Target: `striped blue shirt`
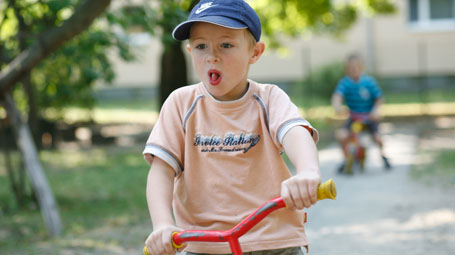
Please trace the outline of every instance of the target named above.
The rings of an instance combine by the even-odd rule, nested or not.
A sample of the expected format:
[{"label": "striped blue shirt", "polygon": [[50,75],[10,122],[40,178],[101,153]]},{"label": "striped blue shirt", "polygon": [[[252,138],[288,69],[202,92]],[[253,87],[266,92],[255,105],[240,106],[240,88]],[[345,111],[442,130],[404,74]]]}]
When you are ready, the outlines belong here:
[{"label": "striped blue shirt", "polygon": [[350,110],[356,113],[367,113],[371,111],[373,107],[375,102],[378,98],[382,97],[382,92],[381,88],[377,85],[377,81],[372,77],[364,74],[360,76],[358,81],[356,83],[351,77],[347,76],[343,77],[338,83],[335,92],[343,96],[346,104]]}]

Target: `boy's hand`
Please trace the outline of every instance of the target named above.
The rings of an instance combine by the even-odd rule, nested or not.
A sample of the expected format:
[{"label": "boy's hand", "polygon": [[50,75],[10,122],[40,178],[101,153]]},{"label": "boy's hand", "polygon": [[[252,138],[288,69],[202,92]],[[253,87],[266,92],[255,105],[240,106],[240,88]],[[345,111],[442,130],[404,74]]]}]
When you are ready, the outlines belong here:
[{"label": "boy's hand", "polygon": [[[150,255],[172,254],[176,254],[176,251],[172,244],[172,233],[182,231],[182,229],[176,227],[171,225],[167,225],[156,229],[149,235],[145,242],[145,245]],[[185,246],[177,250],[179,251],[184,250]]]},{"label": "boy's hand", "polygon": [[380,115],[378,111],[376,110],[374,110],[370,112],[368,116],[369,119],[373,121],[379,121],[380,119]]},{"label": "boy's hand", "polygon": [[311,173],[305,172],[296,175],[284,181],[281,186],[281,195],[283,199],[287,206],[291,209],[299,209],[308,208],[317,202],[317,189],[319,184],[321,180],[320,175],[316,173]]}]

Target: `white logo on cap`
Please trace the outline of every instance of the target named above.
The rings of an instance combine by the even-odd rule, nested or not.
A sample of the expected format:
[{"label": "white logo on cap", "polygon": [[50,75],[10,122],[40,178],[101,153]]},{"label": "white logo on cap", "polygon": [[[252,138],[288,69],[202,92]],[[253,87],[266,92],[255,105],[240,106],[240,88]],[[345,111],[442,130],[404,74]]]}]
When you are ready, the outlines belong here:
[{"label": "white logo on cap", "polygon": [[199,14],[207,9],[218,5],[212,5],[213,2],[207,2],[209,3],[205,3],[200,6],[196,11],[195,14]]}]

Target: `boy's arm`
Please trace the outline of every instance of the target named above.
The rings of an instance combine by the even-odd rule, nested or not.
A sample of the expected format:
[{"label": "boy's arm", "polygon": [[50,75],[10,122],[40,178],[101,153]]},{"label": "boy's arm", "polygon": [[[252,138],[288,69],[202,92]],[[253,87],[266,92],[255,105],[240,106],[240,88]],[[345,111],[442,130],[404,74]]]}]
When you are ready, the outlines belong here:
[{"label": "boy's arm", "polygon": [[180,231],[182,230],[176,227],[172,215],[172,204],[174,184],[175,172],[169,165],[158,157],[154,157],[147,179],[146,195],[149,212],[153,225],[153,232],[150,234],[145,243],[148,249],[150,254],[175,254],[175,251],[172,245],[171,238],[172,233],[176,231]]},{"label": "boy's arm", "polygon": [[333,107],[336,113],[337,114],[341,114],[343,111],[343,96],[340,94],[335,92],[332,96],[331,101]]},{"label": "boy's arm", "polygon": [[168,164],[159,158],[155,157],[148,174],[147,181],[146,194],[149,212],[155,229],[160,227],[162,225],[175,225],[172,216],[172,200],[175,172]]},{"label": "boy's arm", "polygon": [[376,99],[372,109],[369,114],[369,118],[372,120],[377,121],[380,119],[379,107],[380,108],[384,101],[382,97]]},{"label": "boy's arm", "polygon": [[317,202],[317,188],[321,179],[316,145],[312,138],[310,133],[303,126],[297,126],[290,129],[285,136],[283,140],[283,146],[288,157],[296,169],[296,175],[286,180],[282,184],[281,194],[287,206],[293,209],[301,209],[309,207]]}]

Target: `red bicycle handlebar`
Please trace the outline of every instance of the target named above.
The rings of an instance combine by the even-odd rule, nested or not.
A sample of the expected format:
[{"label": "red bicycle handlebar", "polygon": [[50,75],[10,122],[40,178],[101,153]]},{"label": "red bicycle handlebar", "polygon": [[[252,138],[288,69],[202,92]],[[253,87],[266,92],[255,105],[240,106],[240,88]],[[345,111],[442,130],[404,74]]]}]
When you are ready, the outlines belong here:
[{"label": "red bicycle handlebar", "polygon": [[[187,230],[179,232],[174,232],[172,236],[172,242],[175,249],[182,248],[183,243],[192,241],[195,242],[228,242],[233,253],[233,255],[241,255],[242,251],[238,239],[257,224],[269,214],[274,211],[287,206],[286,205],[281,196],[276,198],[272,199],[263,204],[234,227],[228,230],[224,231],[200,230]],[[336,187],[332,179],[331,179],[319,185],[317,192],[318,200],[327,199],[336,199]],[[150,255],[146,247],[144,247],[144,255]]]},{"label": "red bicycle handlebar", "polygon": [[247,232],[269,214],[274,211],[280,208],[286,207],[286,205],[281,197],[277,197],[277,198],[270,200],[262,205],[253,212],[234,227],[225,231],[209,231],[187,230],[173,234],[173,241],[174,247],[181,247],[184,242],[193,241],[216,242],[228,242],[231,248],[231,250],[235,255],[242,254],[241,248],[238,239]]}]

